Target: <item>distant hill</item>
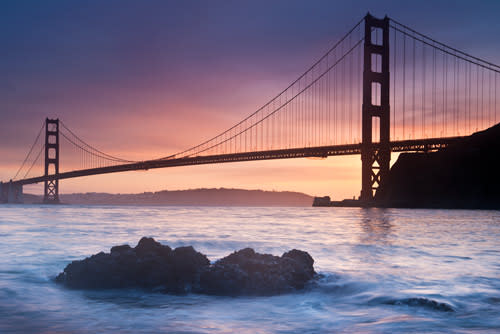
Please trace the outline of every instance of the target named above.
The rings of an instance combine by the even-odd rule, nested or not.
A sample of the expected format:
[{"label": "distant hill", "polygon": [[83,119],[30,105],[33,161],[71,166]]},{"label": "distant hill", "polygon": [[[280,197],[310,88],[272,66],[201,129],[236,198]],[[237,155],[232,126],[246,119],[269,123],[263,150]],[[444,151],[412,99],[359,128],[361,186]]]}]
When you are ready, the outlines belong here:
[{"label": "distant hill", "polygon": [[[299,192],[232,189],[221,188],[217,189],[199,189],[150,192],[135,194],[84,193],[66,194],[59,195],[61,202],[65,204],[86,204],[90,205],[94,204],[105,205],[166,205],[205,206],[311,206],[313,201],[313,197]],[[24,194],[25,203],[40,203],[42,198],[34,195]]]},{"label": "distant hill", "polygon": [[415,153],[401,154],[391,169],[387,183],[376,195],[376,200],[387,206],[396,207],[454,208],[465,208],[500,209],[500,169],[499,165],[500,147],[500,123],[488,129],[468,136],[440,151],[431,153]]}]

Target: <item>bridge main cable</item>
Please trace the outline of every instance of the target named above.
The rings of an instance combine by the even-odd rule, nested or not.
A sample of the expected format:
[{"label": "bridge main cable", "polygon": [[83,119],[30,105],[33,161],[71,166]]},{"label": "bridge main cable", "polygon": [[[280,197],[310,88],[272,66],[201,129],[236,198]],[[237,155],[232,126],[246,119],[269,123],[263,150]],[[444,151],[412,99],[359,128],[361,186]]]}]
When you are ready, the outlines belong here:
[{"label": "bridge main cable", "polygon": [[[33,150],[41,136],[43,130],[46,123],[42,123],[42,125],[37,136],[24,160],[21,165],[12,179],[15,180],[21,171],[28,160]],[[36,161],[40,155],[41,151],[40,152],[34,160],[33,163],[26,173],[23,178],[25,178],[27,175],[31,170]]]},{"label": "bridge main cable", "polygon": [[[63,132],[60,134],[72,144],[86,152],[97,157],[114,162],[131,163],[137,162],[138,161],[129,160],[113,156],[109,154],[103,152],[99,150],[91,145],[87,143],[78,136],[61,120],[60,121],[62,127],[70,133],[76,140],[73,140]],[[80,142],[81,144],[76,143],[76,141]]]},{"label": "bridge main cable", "polygon": [[298,93],[288,100],[282,105],[266,116],[255,122],[232,136],[214,144],[200,151],[198,149],[220,138],[221,138],[246,122],[277,100],[302,79],[306,77],[312,70],[326,58],[353,33],[361,24],[364,20],[364,18],[356,23],[343,37],[301,75],[273,98],[254,112],[228,129],[209,139],[197,145],[172,155],[167,156],[157,160],[170,159],[180,157],[187,157],[191,155],[201,153],[225,143],[232,139],[234,139],[238,136],[253,128],[272,115],[313,85],[315,83],[337,64],[363,41],[361,40],[353,47],[344,54],[335,64],[331,66],[317,78]]},{"label": "bridge main cable", "polygon": [[[215,144],[200,151],[196,151],[189,155],[185,155],[184,157],[189,157],[190,155],[202,153],[227,142],[231,140],[262,123],[264,121],[287,105],[292,101],[296,99],[297,97],[308,89],[321,79],[327,73],[338,64],[357,47],[364,41],[361,39],[350,49],[336,62],[329,67],[315,79],[296,94],[269,114],[232,136],[223,140],[223,141]],[[174,157],[181,154],[175,154],[169,157]],[[230,130],[228,130],[223,133],[226,133]],[[203,144],[197,145],[202,146]],[[207,143],[211,141],[209,140]]]},{"label": "bridge main cable", "polygon": [[[440,42],[417,31],[391,18],[390,17],[390,21],[403,28],[403,29],[391,24],[391,28],[407,36],[434,48],[435,48],[447,54],[458,58],[476,65],[495,72],[500,74],[500,65],[498,65],[480,58],[471,55],[467,53],[452,47]],[[408,33],[408,31],[412,32],[414,35]],[[415,36],[416,35],[420,36],[420,38]]]}]

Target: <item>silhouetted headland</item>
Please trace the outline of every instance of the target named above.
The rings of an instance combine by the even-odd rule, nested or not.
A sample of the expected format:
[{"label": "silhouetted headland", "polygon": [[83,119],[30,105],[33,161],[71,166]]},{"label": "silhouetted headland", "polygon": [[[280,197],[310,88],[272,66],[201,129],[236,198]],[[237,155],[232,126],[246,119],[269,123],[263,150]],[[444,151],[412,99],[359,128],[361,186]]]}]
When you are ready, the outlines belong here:
[{"label": "silhouetted headland", "polygon": [[[60,197],[62,203],[67,204],[92,205],[160,205],[205,206],[310,206],[313,201],[313,197],[303,193],[286,191],[270,191],[218,188],[220,189],[198,189],[150,192],[134,194],[87,193],[61,194]],[[25,194],[24,199],[24,203],[41,203],[43,197]]]},{"label": "silhouetted headland", "polygon": [[168,293],[197,293],[215,295],[275,295],[303,289],[308,281],[312,280],[316,274],[313,267],[314,261],[308,253],[295,249],[285,253],[280,257],[267,254],[260,254],[249,248],[242,249],[211,264],[207,257],[190,246],[173,249],[156,241],[152,238],[143,237],[134,249],[127,245],[112,247],[110,253],[101,252],[86,259],[70,263],[56,278],[56,282],[61,283],[70,288],[85,289],[138,288],[151,289]]},{"label": "silhouetted headland", "polygon": [[384,206],[395,207],[437,208],[492,209],[500,209],[500,169],[498,164],[500,155],[500,123],[488,129],[468,136],[444,149],[437,152],[425,153],[402,153],[392,167],[386,184],[376,195],[375,200]]},{"label": "silhouetted headland", "polygon": [[353,199],[348,199],[341,201],[331,201],[329,196],[314,198],[313,206],[367,207],[424,208],[473,209],[500,209],[500,169],[498,164],[500,155],[500,123],[488,129],[475,133],[455,142],[446,148],[436,152],[420,153],[402,153],[391,169],[386,183],[381,185],[375,196],[375,201],[368,203]]}]

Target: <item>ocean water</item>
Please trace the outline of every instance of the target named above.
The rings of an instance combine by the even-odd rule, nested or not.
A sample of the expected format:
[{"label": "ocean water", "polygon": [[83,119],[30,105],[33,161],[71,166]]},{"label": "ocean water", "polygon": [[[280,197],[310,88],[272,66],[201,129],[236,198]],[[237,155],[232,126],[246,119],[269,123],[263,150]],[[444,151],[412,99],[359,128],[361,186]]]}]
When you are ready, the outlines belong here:
[{"label": "ocean water", "polygon": [[[1,205],[0,210],[0,333],[444,333],[500,333],[500,211],[490,211],[328,208],[161,207],[105,206],[27,206]],[[86,291],[70,290],[54,283],[53,279],[70,262],[124,243],[134,246],[142,236],[150,236],[172,247],[191,244],[213,261],[243,247],[252,247],[257,251],[279,255],[293,248],[308,251],[315,260],[315,270],[323,275],[319,281],[303,291],[272,297],[217,297],[192,294],[181,296],[133,290]]]}]

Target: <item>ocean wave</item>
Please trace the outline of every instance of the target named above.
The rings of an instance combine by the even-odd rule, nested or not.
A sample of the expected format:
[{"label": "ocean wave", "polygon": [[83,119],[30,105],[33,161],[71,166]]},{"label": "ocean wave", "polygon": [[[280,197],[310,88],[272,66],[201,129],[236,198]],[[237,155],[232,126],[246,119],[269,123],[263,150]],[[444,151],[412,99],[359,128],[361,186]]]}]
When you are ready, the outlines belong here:
[{"label": "ocean wave", "polygon": [[315,279],[308,284],[309,291],[316,292],[327,295],[335,295],[336,297],[351,296],[361,294],[374,289],[375,287],[374,283],[356,280],[351,278],[351,277],[334,273],[319,273]]}]

